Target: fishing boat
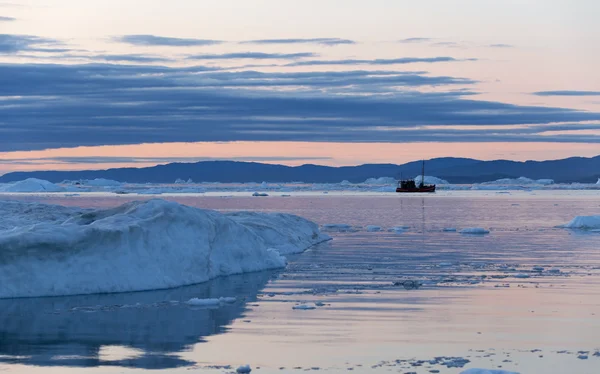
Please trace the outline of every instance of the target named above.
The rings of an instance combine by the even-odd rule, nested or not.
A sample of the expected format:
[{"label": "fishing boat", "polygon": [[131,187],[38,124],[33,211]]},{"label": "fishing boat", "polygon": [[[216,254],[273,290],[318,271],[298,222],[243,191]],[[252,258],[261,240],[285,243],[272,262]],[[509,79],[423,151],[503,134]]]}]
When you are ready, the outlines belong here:
[{"label": "fishing boat", "polygon": [[422,165],[422,169],[421,180],[418,187],[414,179],[400,180],[397,187],[396,192],[401,193],[428,193],[435,192],[436,185],[428,185],[424,184],[425,178],[425,164],[423,159]]}]

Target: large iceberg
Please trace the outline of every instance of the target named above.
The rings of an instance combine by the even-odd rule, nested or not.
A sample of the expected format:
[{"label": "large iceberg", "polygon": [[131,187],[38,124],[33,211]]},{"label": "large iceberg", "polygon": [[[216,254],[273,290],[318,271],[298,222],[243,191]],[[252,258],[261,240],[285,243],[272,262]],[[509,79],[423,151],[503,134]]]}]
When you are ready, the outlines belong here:
[{"label": "large iceberg", "polygon": [[24,180],[1,186],[0,192],[63,192],[67,190],[60,186],[45,180],[38,179],[34,178],[29,178]]},{"label": "large iceberg", "polygon": [[21,213],[20,219],[10,218],[12,223],[2,223],[7,214],[0,215],[0,298],[48,296],[136,291],[168,288],[198,283],[220,276],[285,267],[286,261],[277,248],[285,253],[298,252],[329,238],[320,234],[317,225],[296,216],[253,213],[224,214],[214,211],[194,208],[158,199],[141,202],[131,202],[111,209],[83,211],[79,209],[37,204],[30,210],[31,204],[22,202],[0,203],[0,214],[4,210]]}]

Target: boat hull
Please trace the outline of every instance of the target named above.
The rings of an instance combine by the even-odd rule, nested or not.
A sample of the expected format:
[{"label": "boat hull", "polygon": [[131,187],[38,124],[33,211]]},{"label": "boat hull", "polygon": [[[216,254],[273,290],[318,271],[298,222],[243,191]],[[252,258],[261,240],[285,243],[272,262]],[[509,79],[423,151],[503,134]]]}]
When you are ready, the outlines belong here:
[{"label": "boat hull", "polygon": [[398,187],[395,192],[402,193],[430,193],[435,192],[436,186],[434,185],[432,186],[427,186],[415,188],[404,188]]}]

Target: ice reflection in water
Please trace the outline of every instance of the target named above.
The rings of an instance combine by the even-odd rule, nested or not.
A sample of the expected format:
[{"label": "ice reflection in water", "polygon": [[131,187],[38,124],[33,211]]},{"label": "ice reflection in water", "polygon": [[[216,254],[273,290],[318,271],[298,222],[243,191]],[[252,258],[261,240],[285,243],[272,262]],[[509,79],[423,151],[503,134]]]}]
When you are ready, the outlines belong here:
[{"label": "ice reflection in water", "polygon": [[[195,363],[181,358],[176,354],[185,351],[209,336],[226,332],[231,321],[243,316],[248,307],[248,303],[256,301],[257,294],[272,278],[277,276],[277,272],[269,271],[220,278],[198,285],[168,290],[128,293],[46,298],[14,299],[0,300],[0,362],[41,366],[68,366],[72,367],[113,366],[152,369],[165,369],[191,365]],[[236,297],[238,301],[215,308],[198,308],[189,306],[183,303],[192,298],[218,298],[223,296]],[[127,357],[115,358],[103,348],[113,346],[126,347]]]}]

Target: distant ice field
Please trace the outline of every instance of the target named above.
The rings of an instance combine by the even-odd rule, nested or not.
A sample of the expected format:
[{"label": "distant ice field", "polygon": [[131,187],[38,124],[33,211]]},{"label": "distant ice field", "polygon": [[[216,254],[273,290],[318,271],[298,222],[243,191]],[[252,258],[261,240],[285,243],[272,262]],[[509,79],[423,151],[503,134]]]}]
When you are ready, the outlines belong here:
[{"label": "distant ice field", "polygon": [[[563,228],[576,217],[600,215],[600,191],[512,191],[500,194],[495,191],[445,191],[430,195],[408,195],[335,192],[324,194],[319,192],[283,197],[270,193],[267,197],[186,195],[160,197],[199,208],[215,209],[224,213],[236,211],[280,212],[297,215],[317,223],[333,240],[314,247],[301,254],[287,255],[288,266],[284,269],[226,277],[193,286],[160,291],[0,301],[0,369],[12,372],[110,373],[157,369],[178,373],[228,373],[248,364],[254,373],[302,372],[307,371],[373,373],[399,372],[456,374],[477,368],[525,374],[600,373],[600,304],[600,233],[593,229]],[[54,194],[1,195],[1,199],[14,199],[88,208],[108,208],[151,197],[94,193],[69,196]],[[461,234],[462,229],[486,229],[488,234]]]}]

